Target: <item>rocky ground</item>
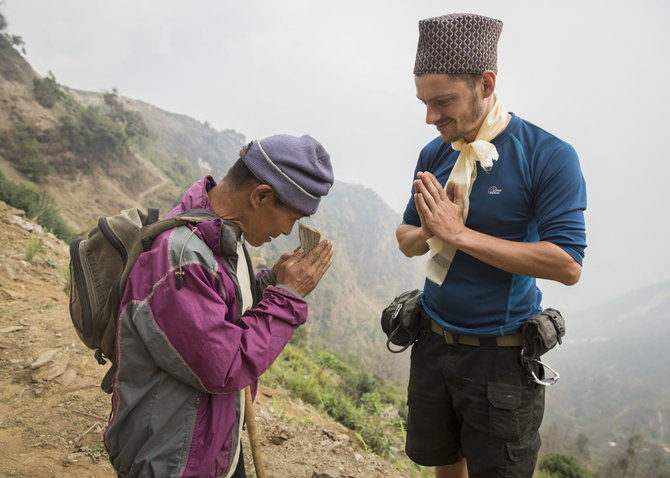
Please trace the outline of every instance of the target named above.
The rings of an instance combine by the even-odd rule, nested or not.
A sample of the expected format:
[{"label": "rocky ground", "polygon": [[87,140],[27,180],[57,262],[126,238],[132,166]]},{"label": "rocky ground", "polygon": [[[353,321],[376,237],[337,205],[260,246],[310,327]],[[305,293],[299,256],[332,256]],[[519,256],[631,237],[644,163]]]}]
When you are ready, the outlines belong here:
[{"label": "rocky ground", "polygon": [[[23,213],[0,202],[0,477],[59,477],[96,478],[115,477],[102,443],[102,434],[109,411],[110,396],[100,390],[99,383],[106,370],[97,364],[90,351],[79,340],[71,324],[68,313],[68,299],[65,291],[69,253],[66,245],[25,218]],[[352,432],[320,415],[317,411],[287,395],[285,391],[261,386],[254,408],[266,478],[297,478],[410,477],[409,473],[398,469],[387,461],[368,453]],[[250,478],[255,476],[248,440],[245,434],[246,467]]]}]

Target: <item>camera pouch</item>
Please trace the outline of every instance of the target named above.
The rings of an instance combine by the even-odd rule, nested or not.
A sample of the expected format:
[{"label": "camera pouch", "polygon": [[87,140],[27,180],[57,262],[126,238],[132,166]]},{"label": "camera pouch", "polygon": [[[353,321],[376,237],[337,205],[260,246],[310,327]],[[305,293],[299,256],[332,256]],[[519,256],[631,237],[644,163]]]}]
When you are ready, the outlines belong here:
[{"label": "camera pouch", "polygon": [[[382,329],[387,336],[387,347],[390,352],[395,353],[399,353],[404,351],[412,345],[417,339],[421,329],[421,301],[422,291],[418,289],[414,289],[403,293],[395,298],[382,312],[381,317],[381,325]],[[391,348],[391,343],[402,348],[396,349]]]},{"label": "camera pouch", "polygon": [[[565,325],[564,320],[560,312],[554,309],[548,308],[525,322],[520,329],[522,340],[522,352],[521,359],[524,366],[535,383],[544,386],[549,386],[555,384],[561,376],[545,363],[539,360],[541,356],[562,342],[562,338],[565,334]],[[547,369],[554,375],[548,378],[544,376]]]},{"label": "camera pouch", "polygon": [[540,313],[530,318],[521,326],[520,331],[522,339],[522,354],[525,359],[529,361],[536,360],[558,344],[562,343],[562,338],[565,334],[565,323],[563,318],[558,310],[548,308]]}]

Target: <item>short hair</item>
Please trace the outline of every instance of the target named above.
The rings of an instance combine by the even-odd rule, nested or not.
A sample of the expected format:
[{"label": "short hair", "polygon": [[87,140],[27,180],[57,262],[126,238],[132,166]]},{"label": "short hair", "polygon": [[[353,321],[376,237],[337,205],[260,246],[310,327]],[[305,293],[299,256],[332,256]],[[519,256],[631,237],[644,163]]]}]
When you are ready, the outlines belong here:
[{"label": "short hair", "polygon": [[[248,186],[260,184],[264,184],[256,177],[243,160],[240,157],[227,172],[222,181],[225,186],[224,190],[228,192],[236,192],[241,190]],[[275,192],[275,204],[279,206],[289,207],[282,201],[281,201]]]},{"label": "short hair", "polygon": [[474,90],[479,82],[483,76],[481,73],[464,73],[460,74],[450,74],[450,76],[455,78],[466,83],[470,90]]},{"label": "short hair", "polygon": [[253,183],[261,183],[258,179],[247,166],[240,157],[227,172],[224,177],[222,182],[226,183],[226,191],[235,192]]}]

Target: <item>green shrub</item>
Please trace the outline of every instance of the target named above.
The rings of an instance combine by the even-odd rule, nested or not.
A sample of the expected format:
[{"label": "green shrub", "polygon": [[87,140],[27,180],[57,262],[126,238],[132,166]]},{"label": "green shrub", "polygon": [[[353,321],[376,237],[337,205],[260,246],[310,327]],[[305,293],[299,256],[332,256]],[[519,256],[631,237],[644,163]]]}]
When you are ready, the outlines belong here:
[{"label": "green shrub", "polygon": [[57,212],[53,204],[53,200],[45,193],[41,191],[34,185],[27,183],[16,184],[10,181],[0,172],[0,200],[15,208],[23,210],[27,216],[36,218],[37,223],[53,232],[55,236],[66,242],[71,242],[76,236],[74,232]]},{"label": "green shrub", "polygon": [[68,243],[75,239],[76,235],[72,229],[67,224],[63,218],[61,217],[53,206],[46,206],[41,210],[37,216],[37,223],[49,230],[58,238]]},{"label": "green shrub", "polygon": [[17,165],[17,169],[28,177],[32,181],[36,183],[41,183],[45,177],[53,173],[54,169],[52,165],[46,162],[40,155],[36,157],[28,157],[21,159]]},{"label": "green shrub", "polygon": [[402,421],[392,415],[383,418],[382,411],[394,403],[398,403],[404,401],[395,395],[393,388],[376,379],[370,375],[360,371],[360,364],[353,364],[344,361],[329,350],[323,349],[316,351],[300,350],[289,343],[264,377],[265,383],[281,385],[294,395],[326,412],[330,417],[357,433],[368,449],[380,455],[390,457],[393,446],[398,447],[402,445]]},{"label": "green shrub", "polygon": [[552,453],[543,457],[539,462],[538,468],[540,471],[548,473],[553,478],[588,478],[591,476],[589,472],[579,464],[575,458],[571,456],[556,453]]},{"label": "green shrub", "polygon": [[42,247],[44,243],[43,239],[33,236],[29,240],[26,245],[26,253],[25,255],[26,261],[33,265],[35,256],[38,252],[44,251]]},{"label": "green shrub", "polygon": [[333,370],[337,370],[342,368],[341,362],[337,358],[331,351],[326,351],[322,350],[317,352],[316,357],[316,362],[319,366]]},{"label": "green shrub", "polygon": [[63,291],[68,298],[70,296],[71,282],[70,268],[69,265],[64,265],[61,270],[61,274],[64,280],[64,286]]},{"label": "green shrub", "polygon": [[140,112],[127,110],[118,99],[118,93],[115,88],[110,92],[103,93],[103,99],[110,119],[122,125],[125,135],[131,140],[140,141],[149,136],[149,130]]},{"label": "green shrub", "polygon": [[357,430],[360,424],[358,419],[361,414],[359,412],[354,406],[352,402],[347,397],[335,390],[329,390],[324,393],[323,400],[323,406],[329,416],[330,416],[343,425],[353,430]]},{"label": "green shrub", "polygon": [[16,123],[11,133],[15,144],[14,151],[12,155],[15,160],[18,160],[25,157],[34,157],[40,155],[39,144],[37,140],[36,133],[34,129],[27,125],[22,123]]},{"label": "green shrub", "polygon": [[[25,43],[21,37],[10,33],[6,32],[8,24],[5,16],[0,13],[0,36],[13,47],[17,48],[24,56],[26,52],[25,47]],[[0,2],[1,6],[3,2]]]},{"label": "green shrub", "polygon": [[72,151],[100,159],[111,157],[121,157],[129,152],[126,137],[122,127],[106,116],[94,105],[78,110],[74,118],[69,116],[61,117],[60,134]]},{"label": "green shrub", "polygon": [[46,108],[52,108],[55,104],[57,102],[63,98],[63,93],[59,87],[51,70],[46,78],[41,79],[37,77],[33,78],[33,93],[37,101]]},{"label": "green shrub", "polygon": [[124,129],[127,136],[130,139],[140,140],[149,136],[149,130],[142,116],[139,112],[133,111],[126,111],[125,123],[125,127]]},{"label": "green shrub", "polygon": [[307,328],[303,326],[296,329],[293,334],[289,342],[291,344],[296,347],[301,348],[305,346],[307,342]]},{"label": "green shrub", "polygon": [[369,414],[374,416],[378,416],[382,410],[381,395],[379,392],[375,391],[373,392],[369,392],[362,395],[360,400],[363,407]]},{"label": "green shrub", "polygon": [[42,156],[39,146],[36,129],[22,123],[17,123],[10,132],[6,133],[2,139],[7,151],[8,158],[15,164],[17,169],[26,175],[32,182],[41,182],[44,177],[53,173],[54,169]]}]

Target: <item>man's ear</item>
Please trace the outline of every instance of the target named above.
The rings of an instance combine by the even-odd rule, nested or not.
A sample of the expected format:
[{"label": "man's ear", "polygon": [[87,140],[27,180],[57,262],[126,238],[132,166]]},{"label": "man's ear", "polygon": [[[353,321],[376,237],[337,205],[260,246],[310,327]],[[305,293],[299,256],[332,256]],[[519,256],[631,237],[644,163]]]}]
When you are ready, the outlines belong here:
[{"label": "man's ear", "polygon": [[492,71],[488,70],[483,72],[482,77],[483,94],[483,98],[487,98],[493,94],[495,90],[496,82],[496,74]]},{"label": "man's ear", "polygon": [[259,208],[267,204],[273,204],[275,195],[274,191],[272,187],[266,184],[259,184],[252,189],[250,195],[250,200],[252,208],[255,209]]}]

